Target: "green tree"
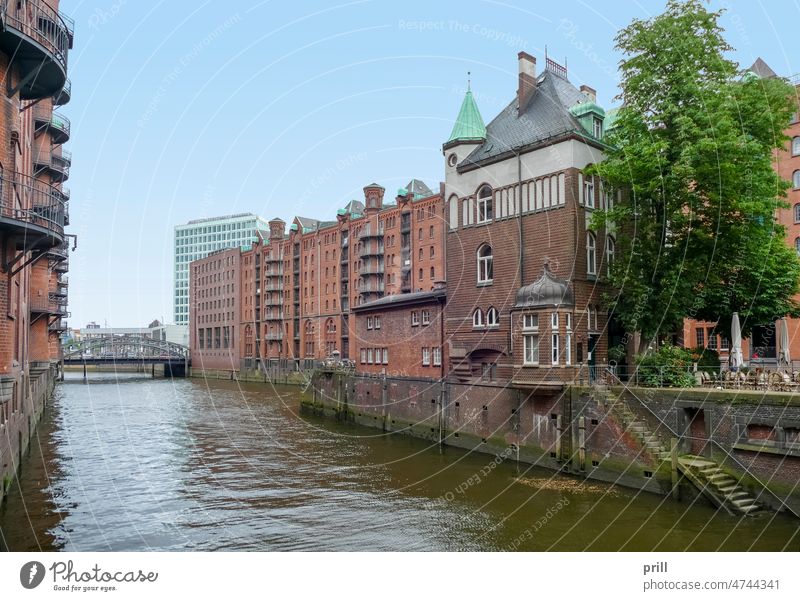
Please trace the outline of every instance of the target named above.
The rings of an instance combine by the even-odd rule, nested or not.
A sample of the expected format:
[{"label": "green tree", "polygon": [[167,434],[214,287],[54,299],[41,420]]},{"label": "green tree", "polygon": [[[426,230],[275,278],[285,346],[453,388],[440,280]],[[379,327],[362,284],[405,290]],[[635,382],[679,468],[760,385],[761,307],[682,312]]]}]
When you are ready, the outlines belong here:
[{"label": "green tree", "polygon": [[783,200],[788,183],[780,179],[773,168],[773,152],[785,144],[784,130],[795,107],[793,88],[783,79],[761,79],[750,73],[744,73],[725,55],[731,50],[718,23],[721,12],[708,11],[700,0],[669,1],[664,13],[649,20],[636,20],[616,35],[616,48],[622,52],[620,108],[614,129],[609,133],[607,159],[591,168],[611,190],[623,190],[622,198],[612,210],[594,215],[597,228],[610,221],[617,233],[617,255],[609,279],[617,293],[608,297],[609,305],[627,331],[642,333],[640,352],[653,340],[680,329],[685,316],[719,322],[720,331],[727,332],[733,311],[739,312],[745,337],[754,325],[768,323],[785,314],[796,314],[800,263],[794,251],[785,244],[783,227],[776,222],[776,209],[787,206]]}]

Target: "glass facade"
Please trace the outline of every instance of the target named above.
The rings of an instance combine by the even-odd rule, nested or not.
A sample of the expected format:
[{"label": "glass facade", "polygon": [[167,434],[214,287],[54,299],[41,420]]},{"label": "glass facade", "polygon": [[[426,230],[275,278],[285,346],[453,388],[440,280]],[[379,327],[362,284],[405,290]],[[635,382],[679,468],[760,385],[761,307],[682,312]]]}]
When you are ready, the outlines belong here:
[{"label": "glass facade", "polygon": [[174,320],[176,324],[189,324],[189,264],[193,261],[205,257],[213,251],[240,246],[250,246],[256,235],[257,230],[265,231],[268,237],[269,225],[265,220],[253,214],[241,214],[193,221],[175,227],[174,246]]}]

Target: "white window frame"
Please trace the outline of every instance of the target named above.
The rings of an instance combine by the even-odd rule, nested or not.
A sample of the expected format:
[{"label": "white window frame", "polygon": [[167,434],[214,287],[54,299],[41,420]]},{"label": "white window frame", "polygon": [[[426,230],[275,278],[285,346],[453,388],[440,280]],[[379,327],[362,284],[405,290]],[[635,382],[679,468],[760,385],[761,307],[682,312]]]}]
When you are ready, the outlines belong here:
[{"label": "white window frame", "polygon": [[473,328],[481,328],[485,327],[485,322],[483,312],[481,308],[477,308],[473,311],[472,318]]},{"label": "white window frame", "polygon": [[[479,189],[476,195],[477,211],[477,223],[487,223],[493,220],[493,193],[491,187],[487,185],[483,185]],[[485,194],[488,189],[488,195]]]},{"label": "white window frame", "polygon": [[[485,243],[480,245],[476,253],[477,267],[477,285],[488,285],[493,283],[493,248],[488,244]],[[488,249],[489,254],[485,256],[481,256],[481,252],[485,249]]]},{"label": "white window frame", "polygon": [[430,366],[430,348],[428,347],[423,347],[422,350],[422,366]]},{"label": "white window frame", "polygon": [[796,156],[800,155],[800,136],[795,136],[792,140],[792,156]]},{"label": "white window frame", "polygon": [[433,347],[433,366],[442,366],[442,351],[441,347]]},{"label": "white window frame", "polygon": [[792,180],[792,184],[794,189],[796,189],[800,188],[800,170],[795,170],[793,173]]},{"label": "white window frame", "polygon": [[587,208],[594,209],[595,207],[595,193],[594,176],[587,176],[584,180],[584,203]]},{"label": "white window frame", "polygon": [[597,270],[596,259],[596,238],[593,232],[587,230],[586,237],[586,267],[587,275],[596,275]]},{"label": "white window frame", "polygon": [[366,321],[367,323],[367,330],[369,330],[373,329],[373,318],[372,316],[368,316]]},{"label": "white window frame", "polygon": [[560,341],[559,332],[559,317],[557,312],[551,313],[551,362],[553,366],[559,366]]},{"label": "white window frame", "polygon": [[565,316],[565,334],[564,349],[565,365],[570,366],[572,357],[571,358],[572,335],[572,315],[568,313]]},{"label": "white window frame", "polygon": [[607,235],[606,242],[606,259],[607,275],[610,276],[611,274],[611,268],[614,261],[615,255],[615,241],[612,235]]},{"label": "white window frame", "polygon": [[498,327],[500,324],[499,317],[499,313],[497,309],[491,306],[486,313],[486,327]]},{"label": "white window frame", "polygon": [[421,321],[422,325],[426,325],[430,324],[430,310],[425,309],[421,309]]},{"label": "white window frame", "polygon": [[540,362],[540,347],[538,314],[523,314],[523,364],[527,366],[538,366]]},{"label": "white window frame", "polygon": [[603,124],[601,119],[595,116],[593,119],[593,136],[598,139],[602,139],[602,126]]},{"label": "white window frame", "polygon": [[388,364],[389,362],[389,349],[387,348],[383,348],[383,364]]},{"label": "white window frame", "polygon": [[418,311],[412,309],[411,314],[411,325],[412,327],[419,326],[420,323],[419,319],[419,315]]},{"label": "white window frame", "polygon": [[373,349],[368,347],[367,352],[367,364],[373,364]]},{"label": "white window frame", "polygon": [[374,316],[374,320],[373,329],[381,329],[380,316],[376,316],[378,315]]}]

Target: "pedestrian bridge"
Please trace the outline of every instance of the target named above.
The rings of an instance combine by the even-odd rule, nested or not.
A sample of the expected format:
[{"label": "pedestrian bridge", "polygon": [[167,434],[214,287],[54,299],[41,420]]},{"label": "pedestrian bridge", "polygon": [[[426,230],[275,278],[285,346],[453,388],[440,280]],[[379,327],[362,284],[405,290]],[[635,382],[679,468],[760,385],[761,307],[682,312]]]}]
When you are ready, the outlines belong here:
[{"label": "pedestrian bridge", "polygon": [[163,364],[165,375],[182,376],[186,375],[190,362],[189,348],[178,344],[138,335],[116,335],[89,339],[69,345],[65,350],[63,357],[63,365],[150,365]]}]

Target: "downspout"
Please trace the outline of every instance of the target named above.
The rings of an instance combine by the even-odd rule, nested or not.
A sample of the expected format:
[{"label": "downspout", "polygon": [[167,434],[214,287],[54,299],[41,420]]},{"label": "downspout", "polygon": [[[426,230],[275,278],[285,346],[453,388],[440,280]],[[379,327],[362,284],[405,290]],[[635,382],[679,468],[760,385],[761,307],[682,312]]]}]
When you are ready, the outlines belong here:
[{"label": "downspout", "polygon": [[518,196],[517,198],[518,204],[515,203],[519,209],[518,214],[518,228],[519,250],[519,261],[520,287],[524,286],[524,259],[523,245],[524,241],[522,223],[522,182],[521,159],[521,154],[515,150],[518,166]]}]

